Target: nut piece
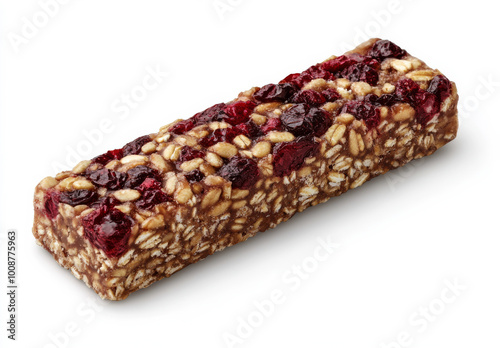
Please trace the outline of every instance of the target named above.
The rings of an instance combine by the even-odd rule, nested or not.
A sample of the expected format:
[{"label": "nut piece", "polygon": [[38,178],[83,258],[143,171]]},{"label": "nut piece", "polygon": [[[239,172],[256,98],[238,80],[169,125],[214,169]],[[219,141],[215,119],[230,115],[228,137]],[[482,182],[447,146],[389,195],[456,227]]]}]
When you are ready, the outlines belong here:
[{"label": "nut piece", "polygon": [[228,209],[232,202],[233,201],[224,201],[219,203],[210,210],[210,216],[218,216],[224,213]]},{"label": "nut piece", "polygon": [[368,94],[372,91],[372,88],[368,83],[364,82],[353,82],[351,85],[351,89],[355,94],[360,96],[364,96]]},{"label": "nut piece", "polygon": [[204,209],[215,204],[219,199],[222,191],[219,187],[214,189],[210,190],[204,197],[201,204],[201,208]]},{"label": "nut piece", "polygon": [[358,145],[358,141],[357,134],[354,130],[351,130],[349,134],[349,147],[350,151],[353,156],[357,156],[359,154],[360,150]]},{"label": "nut piece", "polygon": [[432,80],[436,74],[433,70],[417,70],[406,74],[406,76],[414,81],[420,82],[424,82]]},{"label": "nut piece", "polygon": [[91,162],[90,160],[86,160],[79,162],[72,170],[72,172],[76,174],[80,174],[82,173],[87,169]]},{"label": "nut piece", "polygon": [[267,117],[254,113],[250,116],[255,124],[260,126],[261,125],[265,124],[267,121]]},{"label": "nut piece", "polygon": [[202,158],[196,158],[189,161],[183,162],[180,166],[181,169],[186,172],[189,172],[198,168],[204,161]]},{"label": "nut piece", "polygon": [[407,104],[400,104],[402,105],[397,105],[393,106],[393,119],[396,121],[403,121],[411,119],[415,116],[415,109],[409,105]]},{"label": "nut piece", "polygon": [[265,141],[262,141],[258,143],[252,148],[252,155],[258,158],[262,158],[266,156],[270,153],[271,149],[271,145],[269,142]]},{"label": "nut piece", "polygon": [[391,67],[398,71],[398,72],[405,73],[411,70],[412,67],[412,63],[410,61],[404,60],[395,59],[391,61]]},{"label": "nut piece", "polygon": [[[325,139],[329,142],[331,146],[335,146],[344,135],[346,130],[347,129],[345,125],[341,124],[334,124],[329,128],[325,134]],[[351,116],[354,118],[352,115]]]},{"label": "nut piece", "polygon": [[188,187],[186,187],[177,192],[174,197],[177,202],[181,204],[188,202],[188,200],[192,198],[193,194],[191,189],[188,185]]},{"label": "nut piece", "polygon": [[132,189],[121,189],[123,190],[118,190],[113,194],[115,198],[119,200],[121,202],[125,202],[134,201],[138,199],[141,195],[139,191]]},{"label": "nut piece", "polygon": [[382,92],[388,94],[393,93],[395,91],[395,87],[394,85],[389,83],[385,83],[382,88]]},{"label": "nut piece", "polygon": [[85,179],[81,178],[83,179],[76,180],[73,184],[73,188],[76,189],[93,190],[95,187],[89,180]]},{"label": "nut piece", "polygon": [[39,184],[41,188],[46,190],[55,186],[59,183],[58,182],[55,178],[49,176],[45,178]]},{"label": "nut piece", "polygon": [[304,85],[302,89],[304,90],[313,89],[311,90],[321,91],[327,87],[327,81],[322,78],[317,78],[319,79],[315,79]]},{"label": "nut piece", "polygon": [[236,155],[238,152],[237,148],[233,145],[226,142],[221,142],[216,144],[209,148],[209,149],[217,154],[222,157],[228,159]]},{"label": "nut piece", "polygon": [[210,152],[208,152],[205,158],[208,163],[214,167],[216,167],[217,168],[222,166],[223,165],[223,161],[221,157],[214,153]]},{"label": "nut piece", "polygon": [[281,132],[273,131],[268,133],[267,137],[270,141],[274,143],[283,142],[288,142],[292,141],[296,138],[295,137],[292,133],[288,132]]},{"label": "nut piece", "polygon": [[244,135],[239,135],[234,138],[233,143],[237,146],[242,149],[246,149],[250,144],[251,146],[251,140],[247,137]]},{"label": "nut piece", "polygon": [[154,142],[148,142],[142,146],[141,151],[146,154],[148,154],[152,153],[156,150],[156,146]]},{"label": "nut piece", "polygon": [[146,163],[148,159],[146,156],[140,155],[129,155],[124,157],[119,161],[123,164],[127,164],[131,163],[136,162],[144,164]]}]

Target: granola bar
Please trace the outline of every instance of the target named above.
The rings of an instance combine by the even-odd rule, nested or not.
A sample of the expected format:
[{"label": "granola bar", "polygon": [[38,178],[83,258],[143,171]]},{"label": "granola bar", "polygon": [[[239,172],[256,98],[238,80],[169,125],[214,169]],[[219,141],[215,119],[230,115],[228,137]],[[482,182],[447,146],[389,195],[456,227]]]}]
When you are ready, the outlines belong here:
[{"label": "granola bar", "polygon": [[270,84],[241,93],[231,102],[217,104],[191,117],[160,128],[160,132],[140,137],[120,148],[80,163],[73,169],[42,180],[36,188],[34,199],[35,212],[33,233],[38,243],[50,252],[59,264],[68,269],[105,299],[118,300],[216,252],[276,226],[301,211],[361,185],[376,176],[432,153],[455,137],[458,127],[456,86],[444,76],[390,41],[373,39],[345,54],[314,65],[301,73],[291,74],[277,84]]}]

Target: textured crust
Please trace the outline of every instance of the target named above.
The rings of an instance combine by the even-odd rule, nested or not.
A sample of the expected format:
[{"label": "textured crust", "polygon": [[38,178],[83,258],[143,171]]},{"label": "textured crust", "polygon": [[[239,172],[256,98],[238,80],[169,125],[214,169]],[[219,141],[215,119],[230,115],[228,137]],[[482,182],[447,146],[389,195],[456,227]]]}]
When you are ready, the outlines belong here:
[{"label": "textured crust", "polygon": [[[417,159],[431,154],[456,137],[458,125],[457,112],[458,96],[453,82],[450,97],[443,101],[440,114],[424,126],[415,120],[413,108],[406,104],[381,108],[382,121],[379,126],[370,130],[360,121],[347,114],[337,114],[342,103],[364,93],[365,85],[338,79],[329,83],[344,97],[341,101],[325,104],[323,108],[336,116],[332,125],[324,135],[315,139],[320,145],[315,157],[306,158],[302,167],[288,176],[278,177],[273,175],[272,152],[260,157],[258,143],[271,142],[284,134],[274,134],[258,140],[235,139],[229,150],[257,158],[260,171],[259,180],[249,190],[235,189],[214,171],[223,151],[211,149],[215,155],[189,165],[206,170],[206,178],[198,184],[189,184],[181,173],[171,170],[169,159],[176,156],[182,146],[196,141],[196,132],[203,132],[203,126],[185,135],[169,134],[167,125],[151,136],[153,145],[146,144],[142,155],[128,160],[115,161],[107,166],[123,172],[138,164],[150,166],[162,172],[164,189],[175,201],[158,205],[149,211],[138,210],[131,202],[122,204],[119,208],[134,219],[128,251],[116,258],[111,258],[95,247],[85,238],[81,218],[92,211],[89,207],[58,204],[58,215],[52,220],[45,215],[43,203],[48,189],[64,190],[80,179],[79,174],[90,164],[86,161],[71,172],[64,172],[53,178],[45,178],[35,189],[35,218],[33,233],[38,243],[50,252],[59,264],[68,269],[105,299],[118,300],[124,299],[131,293],[198,261],[215,252],[245,240],[260,231],[265,231],[291,218],[294,214],[359,186],[372,178]],[[379,85],[370,89],[372,93],[381,93],[406,75],[424,86],[439,72],[428,67],[421,61],[408,55],[401,69],[396,69],[400,63],[394,58],[383,61]],[[259,113],[263,116],[280,113],[287,105],[263,105]],[[364,55],[376,40],[369,40],[354,51]],[[247,100],[256,89],[240,94],[237,100]],[[314,88],[325,81],[313,80],[306,88]],[[100,195],[117,195],[116,192],[99,191]]]}]

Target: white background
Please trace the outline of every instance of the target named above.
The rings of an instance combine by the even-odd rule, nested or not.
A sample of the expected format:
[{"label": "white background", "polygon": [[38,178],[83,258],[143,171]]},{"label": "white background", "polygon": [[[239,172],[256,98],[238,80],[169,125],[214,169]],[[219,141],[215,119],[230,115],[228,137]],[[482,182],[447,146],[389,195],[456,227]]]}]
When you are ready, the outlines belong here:
[{"label": "white background", "polygon": [[[226,11],[218,14],[213,0],[71,1],[44,10],[42,5],[50,0],[2,0],[0,8],[0,148],[1,159],[0,216],[1,248],[0,345],[11,347],[356,347],[500,347],[500,286],[498,150],[500,80],[498,35],[500,22],[491,2],[480,0],[469,3],[442,1],[304,1],[222,0]],[[241,90],[277,81],[360,42],[366,36],[389,38],[457,83],[460,96],[460,128],[458,138],[432,156],[374,180],[356,190],[307,211],[275,229],[211,257],[120,302],[103,301],[36,244],[31,233],[33,188],[44,176],[56,174],[55,166],[69,167],[79,151],[87,159],[148,133],[178,118],[185,118],[215,103],[232,99]],[[18,330],[16,343],[7,340],[6,252],[5,233],[12,228],[18,231]],[[157,84],[144,95],[138,94],[149,70],[160,70]],[[141,99],[134,107],[125,107],[120,98],[133,93]],[[321,242],[338,244],[330,253],[320,249]],[[282,294],[277,304],[268,305],[277,292]],[[93,135],[94,144],[89,143],[83,131]]]}]

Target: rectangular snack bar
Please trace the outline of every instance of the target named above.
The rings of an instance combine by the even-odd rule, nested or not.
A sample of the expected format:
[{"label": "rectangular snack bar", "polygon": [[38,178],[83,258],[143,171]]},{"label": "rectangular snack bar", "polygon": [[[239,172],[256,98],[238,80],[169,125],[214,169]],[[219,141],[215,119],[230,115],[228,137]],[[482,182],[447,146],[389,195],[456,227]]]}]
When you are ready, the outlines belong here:
[{"label": "rectangular snack bar", "polygon": [[118,300],[218,251],[242,241],[291,218],[294,214],[359,186],[376,176],[432,153],[455,138],[458,126],[456,85],[444,76],[390,41],[373,39],[340,57],[333,57],[300,73],[289,75],[279,83],[248,90],[229,103],[217,104],[187,119],[162,127],[158,133],[140,137],[120,148],[80,163],[72,170],[42,180],[35,190],[34,203],[35,212],[33,233],[38,243],[50,252],[59,264],[68,269],[105,299]]}]

